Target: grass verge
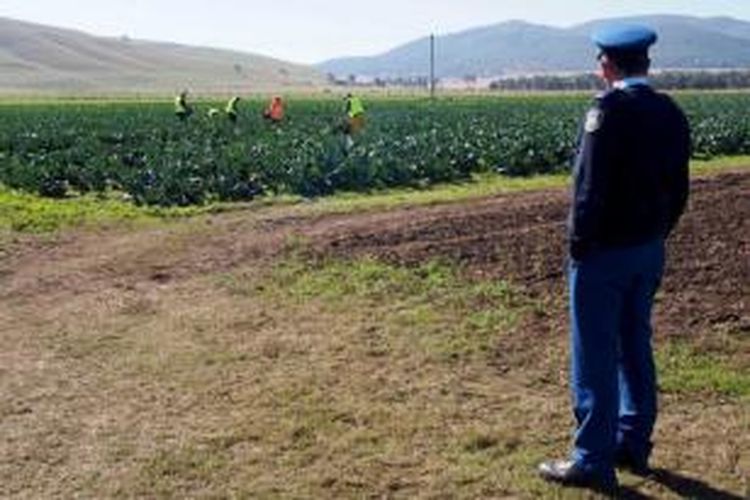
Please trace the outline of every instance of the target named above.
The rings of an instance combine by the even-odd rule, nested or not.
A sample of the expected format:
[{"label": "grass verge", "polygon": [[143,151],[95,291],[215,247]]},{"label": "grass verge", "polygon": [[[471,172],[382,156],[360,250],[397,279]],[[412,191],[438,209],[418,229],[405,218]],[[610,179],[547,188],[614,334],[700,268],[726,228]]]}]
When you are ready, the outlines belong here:
[{"label": "grass verge", "polygon": [[661,390],[668,393],[708,395],[730,397],[746,398],[750,397],[750,373],[735,366],[727,357],[717,353],[705,352],[690,344],[678,343],[673,341],[661,347],[657,353],[657,365],[659,366]]},{"label": "grass verge", "polygon": [[203,214],[238,209],[229,205],[209,205],[198,207],[165,208],[161,207],[140,207],[127,202],[103,198],[91,195],[61,200],[45,198],[0,186],[0,232],[45,233],[68,227],[87,225],[103,225],[125,221],[140,221],[188,217]]},{"label": "grass verge", "polygon": [[[474,175],[470,181],[460,183],[438,184],[427,189],[399,188],[365,194],[359,193],[341,193],[317,200],[311,206],[302,206],[305,213],[350,213],[374,210],[383,210],[408,206],[419,206],[458,202],[498,195],[529,191],[564,188],[570,184],[570,174],[537,175],[529,177],[510,177],[489,173]],[[696,176],[703,176],[720,173],[726,170],[750,168],[750,156],[717,157],[709,160],[696,160],[691,163],[691,175]],[[287,199],[286,204],[293,200]]]},{"label": "grass verge", "polygon": [[[268,197],[249,203],[221,203],[203,206],[179,208],[138,207],[130,203],[93,196],[88,196],[63,200],[52,200],[0,187],[0,232],[7,231],[34,233],[50,232],[67,227],[85,225],[99,225],[124,221],[167,219],[228,211],[267,208],[283,208],[299,215],[319,215],[333,213],[349,213],[405,207],[457,202],[515,192],[562,188],[569,184],[569,176],[565,174],[544,175],[512,178],[493,174],[478,174],[469,182],[436,185],[427,189],[402,188],[370,193],[341,193],[309,202],[299,197],[291,196]],[[708,175],[729,169],[750,168],[750,156],[739,156],[692,162],[692,175]]]}]

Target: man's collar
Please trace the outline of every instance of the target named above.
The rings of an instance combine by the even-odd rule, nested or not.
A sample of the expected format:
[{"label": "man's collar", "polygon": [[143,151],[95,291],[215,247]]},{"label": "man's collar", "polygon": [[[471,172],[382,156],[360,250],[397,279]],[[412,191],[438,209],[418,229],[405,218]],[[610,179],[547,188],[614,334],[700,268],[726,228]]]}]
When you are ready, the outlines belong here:
[{"label": "man's collar", "polygon": [[622,90],[638,85],[649,85],[649,81],[647,77],[630,77],[617,81],[613,84],[613,88],[616,89]]}]

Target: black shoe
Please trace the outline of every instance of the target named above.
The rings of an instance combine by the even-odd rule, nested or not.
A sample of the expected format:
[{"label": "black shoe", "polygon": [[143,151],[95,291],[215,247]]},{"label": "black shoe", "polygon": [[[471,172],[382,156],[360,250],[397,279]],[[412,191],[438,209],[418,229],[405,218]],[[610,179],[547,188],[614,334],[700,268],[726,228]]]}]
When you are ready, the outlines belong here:
[{"label": "black shoe", "polygon": [[625,470],[637,476],[645,477],[651,474],[651,470],[648,464],[647,460],[637,459],[633,454],[626,450],[620,449],[615,454],[615,466],[620,469]]},{"label": "black shoe", "polygon": [[538,471],[541,477],[546,481],[560,484],[564,486],[568,486],[591,489],[598,492],[612,495],[616,493],[617,489],[617,480],[609,480],[600,476],[585,472],[572,461],[555,460],[544,462],[539,465]]}]

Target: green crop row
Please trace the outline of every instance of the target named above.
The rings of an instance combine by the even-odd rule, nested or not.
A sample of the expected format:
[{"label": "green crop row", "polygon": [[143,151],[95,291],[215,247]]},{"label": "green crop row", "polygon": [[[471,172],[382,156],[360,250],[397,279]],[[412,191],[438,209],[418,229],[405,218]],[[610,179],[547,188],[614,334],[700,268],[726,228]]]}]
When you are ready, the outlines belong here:
[{"label": "green crop row", "polygon": [[[0,107],[0,183],[53,198],[79,193],[118,191],[142,205],[192,205],[215,201],[247,200],[263,193],[287,193],[313,197],[340,190],[359,191],[399,186],[421,186],[464,179],[477,172],[495,171],[510,175],[560,172],[569,168],[581,119],[590,101],[584,97],[567,96],[443,98],[439,101],[386,99],[369,101],[366,126],[350,145],[341,131],[342,103],[336,100],[293,100],[288,104],[285,122],[278,125],[265,123],[261,117],[262,102],[243,102],[239,122],[232,124],[221,116],[209,118],[206,111],[216,103],[201,103],[196,114],[184,123],[174,119],[172,105],[165,103],[6,105]],[[750,96],[745,94],[694,94],[679,97],[694,129],[694,155],[699,158],[750,153]]]}]

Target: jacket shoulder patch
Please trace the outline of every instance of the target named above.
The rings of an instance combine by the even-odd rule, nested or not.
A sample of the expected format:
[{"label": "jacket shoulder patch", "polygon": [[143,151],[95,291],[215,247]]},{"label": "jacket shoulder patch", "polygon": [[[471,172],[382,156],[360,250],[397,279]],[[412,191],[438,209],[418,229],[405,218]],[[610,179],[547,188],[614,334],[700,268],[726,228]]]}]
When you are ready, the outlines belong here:
[{"label": "jacket shoulder patch", "polygon": [[603,118],[603,111],[597,108],[592,108],[587,114],[584,128],[587,133],[592,133],[597,131],[601,126]]}]

